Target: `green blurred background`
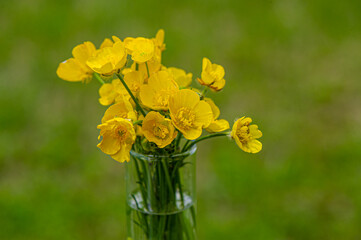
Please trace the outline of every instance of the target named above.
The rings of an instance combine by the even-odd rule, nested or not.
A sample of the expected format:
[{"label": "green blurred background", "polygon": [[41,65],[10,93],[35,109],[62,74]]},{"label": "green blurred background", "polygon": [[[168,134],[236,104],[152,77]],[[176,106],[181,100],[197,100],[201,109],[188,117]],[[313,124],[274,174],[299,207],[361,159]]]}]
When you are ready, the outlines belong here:
[{"label": "green blurred background", "polygon": [[119,164],[96,148],[98,131],[96,127],[106,109],[98,104],[98,83],[94,81],[87,85],[62,81],[55,74],[58,64],[71,56],[71,48],[87,39],[98,46],[105,37],[116,35],[120,37],[137,36],[153,37],[159,28],[165,29],[167,49],[163,55],[163,64],[180,67],[199,77],[202,57],[206,56],[225,67],[227,84],[223,91],[212,96],[221,109],[221,116],[231,121],[244,115],[251,116],[263,132],[263,151],[256,155],[244,154],[231,140],[217,139],[199,144],[197,177],[198,191],[198,225],[199,239],[215,240],[224,239],[275,239],[279,240],[308,239],[361,239],[361,1],[283,0],[253,1],[148,1],[104,1],[88,0],[70,1],[21,0],[17,1],[1,1],[0,6],[0,239],[62,239],[125,239],[125,212],[124,165]]}]

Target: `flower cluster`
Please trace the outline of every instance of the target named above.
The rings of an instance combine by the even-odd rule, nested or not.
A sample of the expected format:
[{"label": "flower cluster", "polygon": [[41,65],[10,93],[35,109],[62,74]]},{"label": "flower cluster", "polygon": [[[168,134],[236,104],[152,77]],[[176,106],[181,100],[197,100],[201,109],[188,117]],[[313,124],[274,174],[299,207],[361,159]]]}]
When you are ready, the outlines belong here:
[{"label": "flower cluster", "polygon": [[[64,80],[75,82],[88,82],[93,78],[97,79],[102,85],[99,90],[99,101],[101,105],[109,106],[102,119],[102,124],[98,125],[100,131],[98,148],[119,162],[129,161],[129,152],[134,144],[138,145],[145,151],[152,152],[173,153],[185,151],[197,142],[214,136],[229,136],[234,139],[239,147],[246,152],[257,153],[262,149],[262,145],[257,139],[263,135],[256,125],[251,125],[251,118],[245,117],[236,120],[231,131],[229,123],[224,119],[219,119],[220,111],[212,99],[205,96],[208,89],[218,93],[225,87],[225,71],[222,66],[211,62],[207,57],[203,59],[201,76],[196,81],[203,87],[202,91],[192,87],[193,75],[181,69],[162,65],[162,53],[165,49],[163,30],[159,30],[154,38],[128,37],[122,40],[114,36],[110,39],[106,38],[97,50],[92,42],[85,42],[75,47],[72,52],[73,57],[61,63],[57,70],[57,75]],[[210,134],[202,136],[203,130]]]}]

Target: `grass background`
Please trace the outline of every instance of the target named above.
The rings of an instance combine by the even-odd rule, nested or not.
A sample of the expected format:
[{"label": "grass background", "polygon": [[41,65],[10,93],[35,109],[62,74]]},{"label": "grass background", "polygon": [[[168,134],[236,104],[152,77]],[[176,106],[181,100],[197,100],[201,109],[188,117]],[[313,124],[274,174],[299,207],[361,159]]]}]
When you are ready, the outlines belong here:
[{"label": "grass background", "polygon": [[71,1],[20,0],[16,1],[1,1],[0,8],[0,239],[55,239],[125,239],[124,167],[96,149],[98,131],[96,127],[106,109],[98,104],[98,83],[94,81],[87,85],[62,81],[55,74],[58,64],[71,56],[71,48],[87,39],[99,46],[104,37],[153,36],[159,28],[165,29],[167,49],[163,54],[164,65],[181,67],[198,76],[201,70],[201,59],[205,56],[225,67],[227,84],[223,91],[212,96],[221,109],[221,116],[231,121],[244,115],[251,116],[263,132],[264,151],[256,155],[244,154],[233,142],[226,139],[216,139],[199,144],[197,177],[198,191],[198,225],[199,239],[275,239],[280,240],[313,239],[361,239],[361,78],[361,1],[283,0],[253,1],[139,1],[106,1],[86,0]]}]

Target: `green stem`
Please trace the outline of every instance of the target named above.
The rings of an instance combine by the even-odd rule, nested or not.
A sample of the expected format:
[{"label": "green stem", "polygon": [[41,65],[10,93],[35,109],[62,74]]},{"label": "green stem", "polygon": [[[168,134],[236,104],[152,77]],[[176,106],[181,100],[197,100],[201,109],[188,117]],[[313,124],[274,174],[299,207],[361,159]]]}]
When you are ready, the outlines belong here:
[{"label": "green stem", "polygon": [[94,71],[93,75],[102,85],[105,84],[105,83],[98,73],[95,73]]},{"label": "green stem", "polygon": [[181,152],[184,152],[188,145],[191,141],[192,140],[187,140],[183,147]]},{"label": "green stem", "polygon": [[162,160],[161,158],[160,161],[161,161],[163,166],[166,179],[166,181],[168,185],[170,192],[170,196],[171,194],[172,198],[176,198],[175,197],[173,189],[171,182],[170,175],[169,177],[168,167],[165,161],[166,161],[166,159]]},{"label": "green stem", "polygon": [[146,67],[148,76],[148,79],[150,77],[149,68],[147,62],[145,62]]},{"label": "green stem", "polygon": [[205,86],[201,93],[201,97],[204,98],[206,93],[207,93],[208,89],[208,88],[209,87]]},{"label": "green stem", "polygon": [[211,134],[201,137],[196,140],[193,141],[190,145],[185,148],[187,149],[183,149],[186,151],[191,148],[191,147],[197,143],[206,139],[207,139],[220,136],[225,136],[229,135],[229,132],[220,132],[222,133],[217,133]]},{"label": "green stem", "polygon": [[138,108],[144,117],[145,115],[146,117],[146,114],[142,107],[140,105],[135,97],[132,93],[131,91],[120,74],[116,73],[117,76],[120,80],[127,91],[135,103]]},{"label": "green stem", "polygon": [[182,136],[182,135],[181,131],[180,133],[179,131],[175,141],[175,146],[177,150]]},{"label": "green stem", "polygon": [[142,125],[143,120],[138,120],[133,122],[133,126],[140,125]]}]

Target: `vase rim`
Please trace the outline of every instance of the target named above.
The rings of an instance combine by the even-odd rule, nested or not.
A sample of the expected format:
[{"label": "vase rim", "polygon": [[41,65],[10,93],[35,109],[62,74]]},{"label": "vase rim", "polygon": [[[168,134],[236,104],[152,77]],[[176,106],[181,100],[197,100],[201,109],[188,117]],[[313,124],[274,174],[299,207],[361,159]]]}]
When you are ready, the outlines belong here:
[{"label": "vase rim", "polygon": [[172,158],[185,157],[193,155],[196,152],[197,148],[196,144],[194,144],[191,148],[184,152],[180,153],[173,154],[167,155],[161,155],[145,154],[139,153],[133,150],[130,151],[130,155],[139,159],[146,160],[156,161],[161,158]]}]

